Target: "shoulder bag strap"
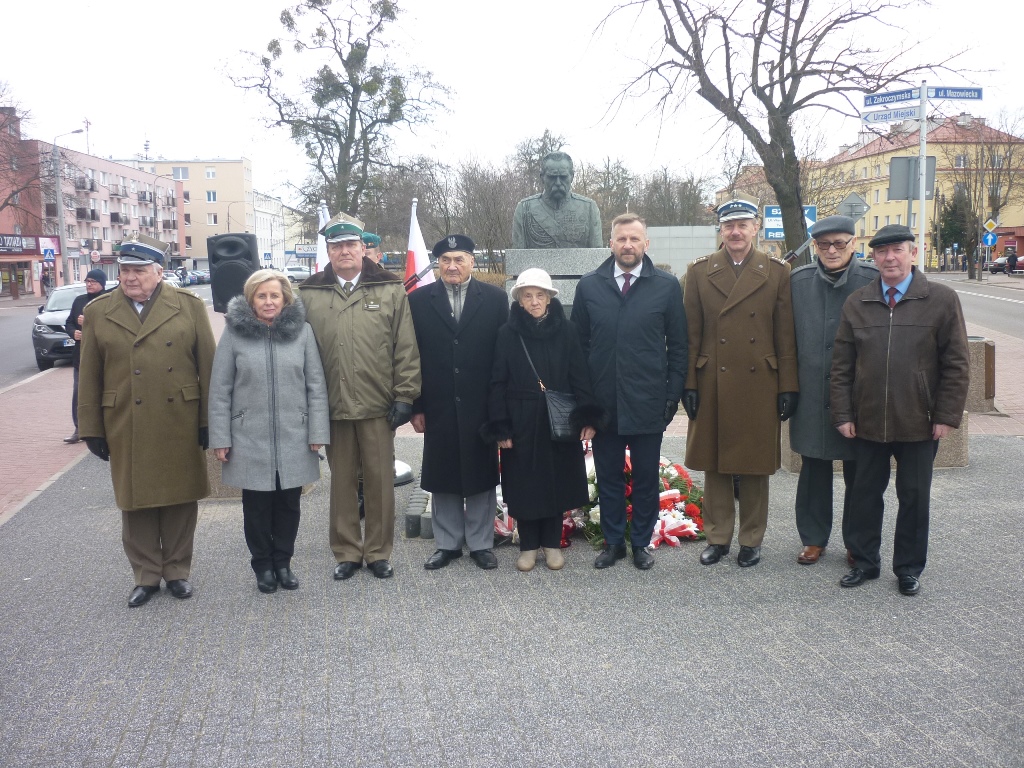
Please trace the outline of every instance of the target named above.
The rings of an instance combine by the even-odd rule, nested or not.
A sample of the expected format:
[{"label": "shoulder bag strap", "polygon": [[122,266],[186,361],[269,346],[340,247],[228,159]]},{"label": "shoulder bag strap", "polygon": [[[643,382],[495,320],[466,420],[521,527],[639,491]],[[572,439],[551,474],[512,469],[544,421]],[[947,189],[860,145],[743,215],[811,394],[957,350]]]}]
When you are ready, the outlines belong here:
[{"label": "shoulder bag strap", "polygon": [[537,378],[541,391],[546,391],[546,388],[539,376],[533,363],[522,336],[520,334],[519,338],[523,349],[534,375]]}]

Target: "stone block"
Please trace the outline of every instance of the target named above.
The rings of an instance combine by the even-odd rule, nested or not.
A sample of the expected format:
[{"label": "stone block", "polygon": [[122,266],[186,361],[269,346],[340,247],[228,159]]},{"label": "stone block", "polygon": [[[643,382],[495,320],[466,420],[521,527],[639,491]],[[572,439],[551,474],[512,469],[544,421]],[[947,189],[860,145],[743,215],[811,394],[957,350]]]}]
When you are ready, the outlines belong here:
[{"label": "stone block", "polygon": [[533,267],[543,269],[553,277],[577,278],[593,270],[611,255],[609,248],[577,248],[573,249],[510,249],[505,251],[505,269],[508,276],[513,278],[526,269]]},{"label": "stone block", "polygon": [[993,341],[983,337],[969,336],[969,364],[970,378],[966,406],[966,410],[973,413],[988,413],[995,410],[994,400],[995,392],[995,345]]}]

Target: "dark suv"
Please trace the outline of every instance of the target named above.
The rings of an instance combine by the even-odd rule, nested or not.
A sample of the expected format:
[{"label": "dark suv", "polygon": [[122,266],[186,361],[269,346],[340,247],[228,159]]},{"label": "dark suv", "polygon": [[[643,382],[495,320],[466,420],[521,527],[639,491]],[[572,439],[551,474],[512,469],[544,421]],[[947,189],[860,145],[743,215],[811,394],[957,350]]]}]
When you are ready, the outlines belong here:
[{"label": "dark suv", "polygon": [[86,292],[85,282],[54,288],[45,305],[39,307],[40,314],[35,318],[32,333],[32,339],[38,368],[42,371],[52,368],[56,360],[67,360],[71,358],[75,343],[66,333],[65,326],[74,298]]}]

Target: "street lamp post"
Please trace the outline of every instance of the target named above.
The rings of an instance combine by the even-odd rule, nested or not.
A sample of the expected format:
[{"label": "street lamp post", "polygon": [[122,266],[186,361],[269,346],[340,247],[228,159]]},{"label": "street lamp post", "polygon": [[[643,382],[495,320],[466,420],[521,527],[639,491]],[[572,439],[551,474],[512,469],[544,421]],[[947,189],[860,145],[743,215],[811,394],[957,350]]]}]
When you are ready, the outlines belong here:
[{"label": "street lamp post", "polygon": [[230,233],[231,231],[231,217],[230,212],[231,206],[235,204],[241,203],[243,204],[247,202],[243,200],[236,200],[227,202],[227,232]]},{"label": "street lamp post", "polygon": [[60,247],[63,278],[63,283],[68,285],[69,267],[66,244],[66,239],[62,185],[59,154],[57,139],[68,135],[84,133],[84,129],[80,128],[55,137],[52,147],[52,162],[54,177],[58,224],[59,243]]},{"label": "street lamp post", "polygon": [[[162,235],[160,228],[161,224],[160,219],[158,191],[158,184],[155,180],[153,187],[153,199],[152,204],[154,215],[153,219],[154,239],[160,239]],[[173,180],[173,176],[169,174],[154,174],[156,179],[163,178]],[[170,259],[170,249],[168,246],[168,259]],[[165,268],[171,267],[171,264],[166,264]]]}]

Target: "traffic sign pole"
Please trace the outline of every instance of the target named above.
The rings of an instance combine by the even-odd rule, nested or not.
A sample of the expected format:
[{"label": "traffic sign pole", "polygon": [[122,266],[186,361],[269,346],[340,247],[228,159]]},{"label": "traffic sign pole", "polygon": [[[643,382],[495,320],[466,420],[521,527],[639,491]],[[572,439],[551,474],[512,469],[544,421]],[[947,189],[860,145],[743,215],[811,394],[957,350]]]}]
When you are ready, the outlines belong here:
[{"label": "traffic sign pole", "polygon": [[[923,271],[925,248],[925,238],[927,213],[926,192],[927,166],[926,167],[927,147],[927,107],[928,99],[926,81],[922,81],[920,92],[920,147],[918,168],[919,180],[919,237],[918,268]],[[912,223],[908,220],[908,226]]]}]

